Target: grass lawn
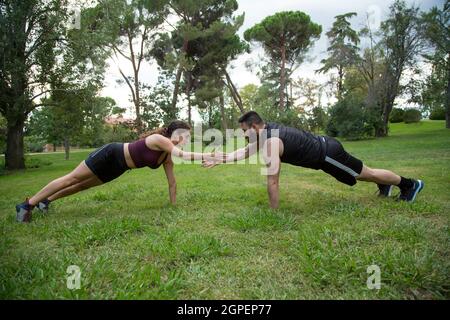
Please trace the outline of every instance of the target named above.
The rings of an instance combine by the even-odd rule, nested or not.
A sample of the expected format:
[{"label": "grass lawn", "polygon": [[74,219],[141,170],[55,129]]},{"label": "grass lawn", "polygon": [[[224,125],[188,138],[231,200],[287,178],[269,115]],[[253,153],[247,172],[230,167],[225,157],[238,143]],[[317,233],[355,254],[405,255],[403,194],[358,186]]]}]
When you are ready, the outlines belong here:
[{"label": "grass lawn", "polygon": [[[281,170],[280,210],[269,210],[264,177],[259,174],[261,165],[226,165],[207,170],[197,165],[178,165],[175,170],[178,184],[178,202],[177,207],[169,206],[167,187],[163,169],[156,170],[142,169],[129,172],[111,183],[55,202],[46,217],[35,211],[32,224],[16,224],[14,205],[38,190],[49,181],[68,172],[87,156],[88,151],[74,153],[69,161],[64,161],[64,154],[33,155],[41,160],[50,161],[51,165],[0,176],[0,298],[23,298],[202,299],[445,299],[450,298],[449,214],[450,210],[450,130],[444,128],[444,121],[427,121],[417,124],[392,124],[390,137],[365,141],[344,142],[345,147],[369,166],[392,169],[402,175],[421,178],[425,181],[425,187],[414,204],[398,203],[391,199],[378,199],[375,195],[376,185],[359,183],[354,187],[344,186],[323,172],[284,165]],[[81,289],[69,290],[66,286],[66,268],[75,264],[81,268]],[[366,285],[368,265],[377,264],[381,271],[381,290],[369,290]]]}]

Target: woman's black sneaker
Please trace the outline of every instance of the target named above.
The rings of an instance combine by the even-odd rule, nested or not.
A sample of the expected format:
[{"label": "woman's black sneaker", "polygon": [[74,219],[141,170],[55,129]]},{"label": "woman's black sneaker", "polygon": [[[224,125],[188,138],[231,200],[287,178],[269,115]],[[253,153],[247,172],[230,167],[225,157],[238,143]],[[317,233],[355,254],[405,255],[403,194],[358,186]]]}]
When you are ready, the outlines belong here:
[{"label": "woman's black sneaker", "polygon": [[31,222],[32,216],[32,211],[34,207],[28,203],[28,201],[23,202],[23,203],[16,205],[16,221],[18,222],[22,222],[27,223]]},{"label": "woman's black sneaker", "polygon": [[50,202],[50,200],[46,199],[41,201],[40,201],[37,206],[38,210],[45,214],[48,213],[49,206]]}]

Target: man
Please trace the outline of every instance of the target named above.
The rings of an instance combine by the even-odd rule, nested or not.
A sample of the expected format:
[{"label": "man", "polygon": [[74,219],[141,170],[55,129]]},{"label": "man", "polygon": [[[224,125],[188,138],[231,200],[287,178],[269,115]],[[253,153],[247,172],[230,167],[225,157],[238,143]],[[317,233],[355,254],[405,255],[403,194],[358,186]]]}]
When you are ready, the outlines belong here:
[{"label": "man", "polygon": [[382,169],[373,169],[366,166],[358,159],[346,152],[340,142],[333,138],[324,136],[317,136],[305,131],[283,126],[275,123],[265,123],[261,117],[253,110],[243,115],[239,120],[240,126],[246,137],[250,138],[250,142],[246,147],[225,155],[223,159],[219,159],[215,162],[206,161],[204,167],[212,167],[219,163],[238,161],[247,158],[256,153],[261,146],[263,147],[264,159],[269,168],[267,174],[267,188],[271,208],[277,208],[279,204],[279,178],[281,162],[288,163],[293,165],[315,169],[321,169],[343,183],[352,186],[356,184],[357,180],[377,183],[379,190],[379,196],[386,197],[390,196],[394,185],[398,186],[401,192],[397,200],[413,202],[418,194],[424,187],[423,181],[406,178],[400,176],[390,171]]}]

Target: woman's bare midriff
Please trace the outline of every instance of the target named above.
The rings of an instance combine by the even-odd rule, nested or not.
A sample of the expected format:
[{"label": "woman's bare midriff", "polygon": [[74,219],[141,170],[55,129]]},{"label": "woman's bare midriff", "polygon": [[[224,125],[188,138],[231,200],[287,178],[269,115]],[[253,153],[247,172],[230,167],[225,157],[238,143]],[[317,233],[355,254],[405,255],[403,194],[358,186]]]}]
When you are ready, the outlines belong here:
[{"label": "woman's bare midriff", "polygon": [[124,143],[124,154],[126,162],[128,167],[132,169],[136,167],[133,161],[129,152],[129,148],[128,147],[129,143]]},{"label": "woman's bare midriff", "polygon": [[[127,165],[130,169],[132,169],[136,168],[136,166],[133,161],[129,152],[129,148],[128,147],[129,143],[124,143],[124,154]],[[166,157],[166,153],[163,153],[158,160],[159,165]]]}]

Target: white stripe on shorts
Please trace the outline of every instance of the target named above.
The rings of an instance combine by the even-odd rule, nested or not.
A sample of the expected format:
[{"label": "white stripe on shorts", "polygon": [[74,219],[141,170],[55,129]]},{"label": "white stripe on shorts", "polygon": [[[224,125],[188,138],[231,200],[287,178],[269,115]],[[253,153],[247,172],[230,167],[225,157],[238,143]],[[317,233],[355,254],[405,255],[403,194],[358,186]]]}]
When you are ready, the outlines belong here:
[{"label": "white stripe on shorts", "polygon": [[360,176],[355,171],[339,162],[327,156],[326,155],[325,161],[343,170],[348,173],[354,177]]}]

